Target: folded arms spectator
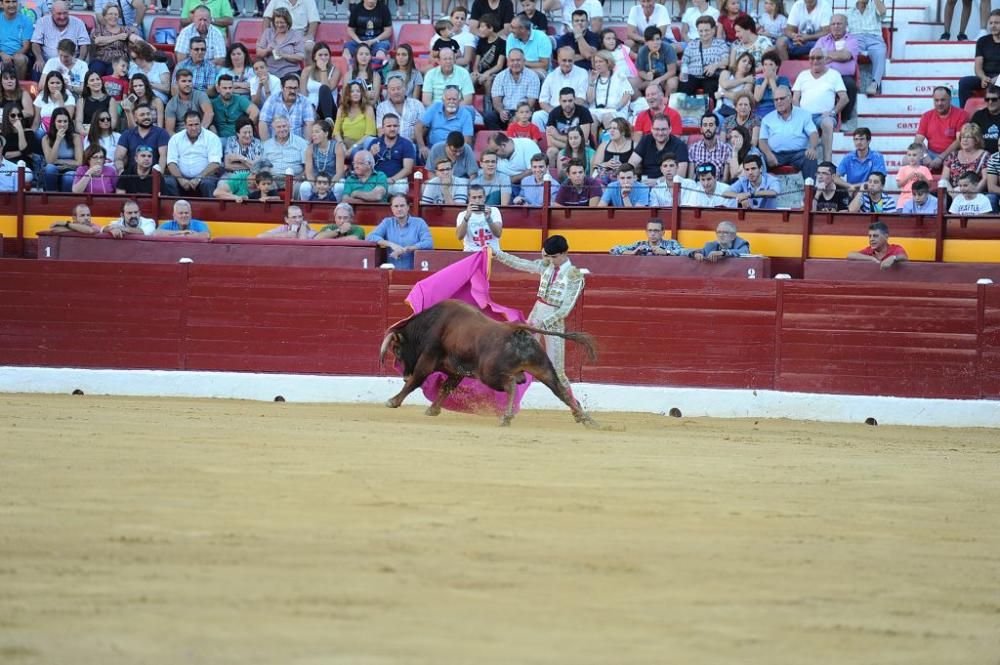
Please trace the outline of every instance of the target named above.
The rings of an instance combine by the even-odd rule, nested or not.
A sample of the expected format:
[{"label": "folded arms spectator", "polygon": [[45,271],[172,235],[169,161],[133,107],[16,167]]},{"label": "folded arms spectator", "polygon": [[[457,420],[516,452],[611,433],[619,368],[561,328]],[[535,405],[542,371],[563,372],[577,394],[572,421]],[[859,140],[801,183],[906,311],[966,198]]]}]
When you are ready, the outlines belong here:
[{"label": "folded arms spectator", "polygon": [[871,261],[879,264],[882,270],[887,270],[895,264],[907,261],[908,257],[906,251],[902,246],[889,243],[889,228],[884,222],[876,222],[869,225],[868,234],[869,245],[861,250],[849,253],[846,258],[853,260]]}]

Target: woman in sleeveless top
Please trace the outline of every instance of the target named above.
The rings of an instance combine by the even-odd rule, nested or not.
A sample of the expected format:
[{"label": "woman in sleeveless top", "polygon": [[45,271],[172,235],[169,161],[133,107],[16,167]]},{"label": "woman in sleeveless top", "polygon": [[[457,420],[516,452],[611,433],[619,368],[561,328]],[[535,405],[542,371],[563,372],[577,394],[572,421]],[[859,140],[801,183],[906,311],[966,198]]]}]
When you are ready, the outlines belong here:
[{"label": "woman in sleeveless top", "polygon": [[635,147],[635,143],[632,138],[632,129],[630,124],[622,118],[614,118],[609,125],[609,139],[599,146],[593,158],[594,169],[593,176],[600,179],[605,183],[616,177],[619,167],[629,161]]},{"label": "woman in sleeveless top", "polygon": [[81,165],[83,152],[81,138],[74,128],[71,116],[67,109],[60,107],[54,110],[46,133],[42,140],[42,149],[46,164],[44,170],[45,189],[52,192],[71,191],[76,169]]},{"label": "woman in sleeveless top", "polygon": [[320,42],[315,44],[311,54],[311,64],[304,69],[300,76],[300,88],[306,95],[316,110],[317,118],[321,119],[332,118],[336,116],[337,109],[333,91],[337,90],[340,82],[340,70],[332,64],[330,47],[325,43]]},{"label": "woman in sleeveless top", "polygon": [[325,174],[330,178],[331,186],[344,178],[345,170],[345,156],[344,145],[334,139],[333,127],[328,120],[324,119],[314,123],[311,130],[310,143],[306,150],[304,176],[305,180],[302,184],[300,190],[300,199],[308,200],[312,192],[312,183],[318,174]]},{"label": "woman in sleeveless top", "polygon": [[84,78],[83,89],[75,111],[75,124],[85,134],[89,129],[90,122],[94,115],[100,111],[106,111],[111,112],[111,107],[116,105],[111,104],[112,98],[107,94],[104,83],[100,74],[91,69]]},{"label": "woman in sleeveless top", "polygon": [[[371,63],[372,59],[371,48],[366,44],[360,44],[355,54],[355,58],[348,75],[342,83],[344,90],[350,82],[360,82],[367,94],[369,102],[373,107],[380,101],[382,82],[380,74],[374,71]],[[340,99],[344,99],[343,93]]]}]

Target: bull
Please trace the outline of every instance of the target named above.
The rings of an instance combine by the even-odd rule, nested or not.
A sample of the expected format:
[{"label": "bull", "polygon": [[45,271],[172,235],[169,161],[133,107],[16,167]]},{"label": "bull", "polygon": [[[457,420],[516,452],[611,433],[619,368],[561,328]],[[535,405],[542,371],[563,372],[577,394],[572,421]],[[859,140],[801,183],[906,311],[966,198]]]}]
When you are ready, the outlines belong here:
[{"label": "bull", "polygon": [[552,363],[534,334],[555,335],[580,344],[586,349],[591,360],[597,359],[593,338],[585,333],[575,332],[564,333],[541,330],[523,323],[511,323],[495,321],[473,306],[457,300],[445,300],[391,327],[382,342],[379,359],[380,366],[390,350],[402,365],[405,382],[401,391],[386,402],[387,407],[396,408],[434,372],[443,372],[447,377],[434,401],[426,410],[426,415],[435,416],[440,413],[442,403],[465,377],[473,377],[495,391],[505,392],[508,398],[506,410],[500,417],[500,426],[508,426],[512,420],[516,386],[525,382],[527,373],[545,385],[569,407],[576,421],[588,427],[596,427],[597,423],[583,410],[568,388],[560,382]]}]

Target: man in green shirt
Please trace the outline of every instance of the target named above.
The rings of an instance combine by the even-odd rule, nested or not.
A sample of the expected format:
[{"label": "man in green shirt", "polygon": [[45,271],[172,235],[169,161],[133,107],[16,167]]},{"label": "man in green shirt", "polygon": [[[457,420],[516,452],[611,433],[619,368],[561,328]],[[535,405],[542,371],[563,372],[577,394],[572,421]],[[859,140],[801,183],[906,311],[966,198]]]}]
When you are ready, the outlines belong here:
[{"label": "man in green shirt", "polygon": [[351,238],[353,239],[364,240],[366,236],[364,229],[360,226],[354,224],[354,211],[352,206],[347,203],[341,203],[336,206],[334,214],[334,223],[323,227],[316,238],[319,239]]},{"label": "man in green shirt", "polygon": [[236,135],[236,123],[239,118],[245,115],[256,124],[259,114],[259,109],[244,95],[235,95],[233,77],[229,74],[222,74],[217,78],[216,86],[217,96],[211,100],[214,115],[213,124],[216,133],[222,140]]},{"label": "man in green shirt", "polygon": [[353,157],[353,173],[346,178],[341,201],[352,204],[365,203],[385,203],[388,190],[388,182],[387,177],[384,173],[374,171],[375,162],[372,154],[367,150],[361,150]]}]

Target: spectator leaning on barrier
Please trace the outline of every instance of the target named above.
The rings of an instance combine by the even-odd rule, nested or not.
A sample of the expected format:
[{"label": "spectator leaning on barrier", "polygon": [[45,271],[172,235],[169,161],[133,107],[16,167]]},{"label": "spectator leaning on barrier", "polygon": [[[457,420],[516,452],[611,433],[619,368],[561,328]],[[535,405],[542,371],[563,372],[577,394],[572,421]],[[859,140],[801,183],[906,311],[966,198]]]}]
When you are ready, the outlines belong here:
[{"label": "spectator leaning on barrier", "polygon": [[422,218],[411,216],[409,204],[405,195],[395,193],[389,200],[392,216],[384,218],[376,228],[367,237],[367,241],[375,242],[378,246],[388,250],[388,261],[399,269],[413,270],[414,264],[414,250],[433,250],[433,240],[427,224]]},{"label": "spectator leaning on barrier", "polygon": [[349,238],[360,240],[365,240],[365,233],[362,227],[354,224],[354,209],[349,203],[339,203],[334,210],[334,223],[324,226],[317,235],[315,239],[326,239]]},{"label": "spectator leaning on barrier", "polygon": [[698,261],[708,261],[713,263],[726,258],[745,256],[750,254],[750,243],[737,235],[737,227],[732,221],[722,221],[717,226],[716,234],[717,240],[707,242],[701,250],[689,250],[688,255]]},{"label": "spectator leaning on barrier", "polygon": [[288,207],[285,215],[283,224],[258,235],[259,238],[279,238],[298,239],[303,240],[312,239],[317,235],[305,219],[302,209],[298,205],[293,205]]},{"label": "spectator leaning on barrier", "polygon": [[90,208],[85,204],[79,204],[73,207],[72,219],[68,221],[64,221],[53,223],[49,229],[50,233],[66,233],[70,232],[86,234],[97,234],[102,230],[92,222],[92,216]]},{"label": "spectator leaning on barrier", "polygon": [[211,234],[208,226],[205,222],[192,218],[192,208],[188,201],[182,199],[175,202],[173,206],[173,219],[162,223],[156,230],[154,235],[161,236],[181,236],[201,238],[208,238]]},{"label": "spectator leaning on barrier", "polygon": [[894,264],[908,261],[907,253],[902,246],[889,243],[889,228],[884,222],[876,222],[869,225],[868,230],[869,245],[861,250],[848,253],[847,259],[854,260],[871,261],[879,264],[881,269],[885,270],[891,268]]},{"label": "spectator leaning on barrier", "polygon": [[627,255],[650,256],[677,256],[686,254],[684,248],[676,241],[672,239],[667,240],[663,239],[664,231],[664,224],[661,218],[652,218],[646,224],[646,239],[626,245],[619,245],[611,248],[610,254],[618,256]]},{"label": "spectator leaning on barrier", "polygon": [[748,154],[743,161],[743,175],[738,178],[722,196],[735,199],[737,207],[748,209],[777,209],[777,199],[781,191],[780,181],[775,177],[764,172],[761,157],[754,154]]},{"label": "spectator leaning on barrier", "polygon": [[113,221],[104,227],[102,231],[120,239],[126,235],[137,235],[150,236],[154,234],[156,229],[156,223],[153,219],[142,217],[139,205],[135,200],[126,200],[122,205],[120,218]]},{"label": "spectator leaning on barrier", "polygon": [[847,9],[848,31],[857,40],[860,52],[867,54],[871,62],[872,81],[866,89],[866,94],[870,96],[878,94],[885,72],[887,56],[887,47],[882,32],[882,19],[886,13],[886,8],[882,0],[857,0]]},{"label": "spectator leaning on barrier", "polygon": [[936,215],[938,210],[938,201],[937,197],[929,193],[930,186],[927,180],[919,179],[912,183],[911,191],[912,196],[907,199],[903,205],[897,208],[897,212],[902,214],[919,215]]},{"label": "spectator leaning on barrier", "polygon": [[458,213],[456,220],[456,237],[463,242],[463,249],[467,252],[478,251],[487,245],[494,249],[499,249],[502,232],[502,217],[499,208],[486,205],[486,193],[481,185],[470,185],[468,191],[468,204],[466,210]]},{"label": "spectator leaning on barrier", "polygon": [[850,212],[877,213],[891,213],[896,211],[896,202],[893,196],[886,194],[883,190],[887,176],[880,172],[874,172],[869,175],[867,182],[860,187],[852,199],[849,208]]},{"label": "spectator leaning on barrier", "polygon": [[944,160],[958,148],[958,135],[961,128],[968,121],[968,117],[964,110],[951,105],[951,90],[944,86],[936,86],[932,94],[934,108],[922,114],[914,141],[925,145],[927,149],[922,162],[933,171],[941,169]]}]

